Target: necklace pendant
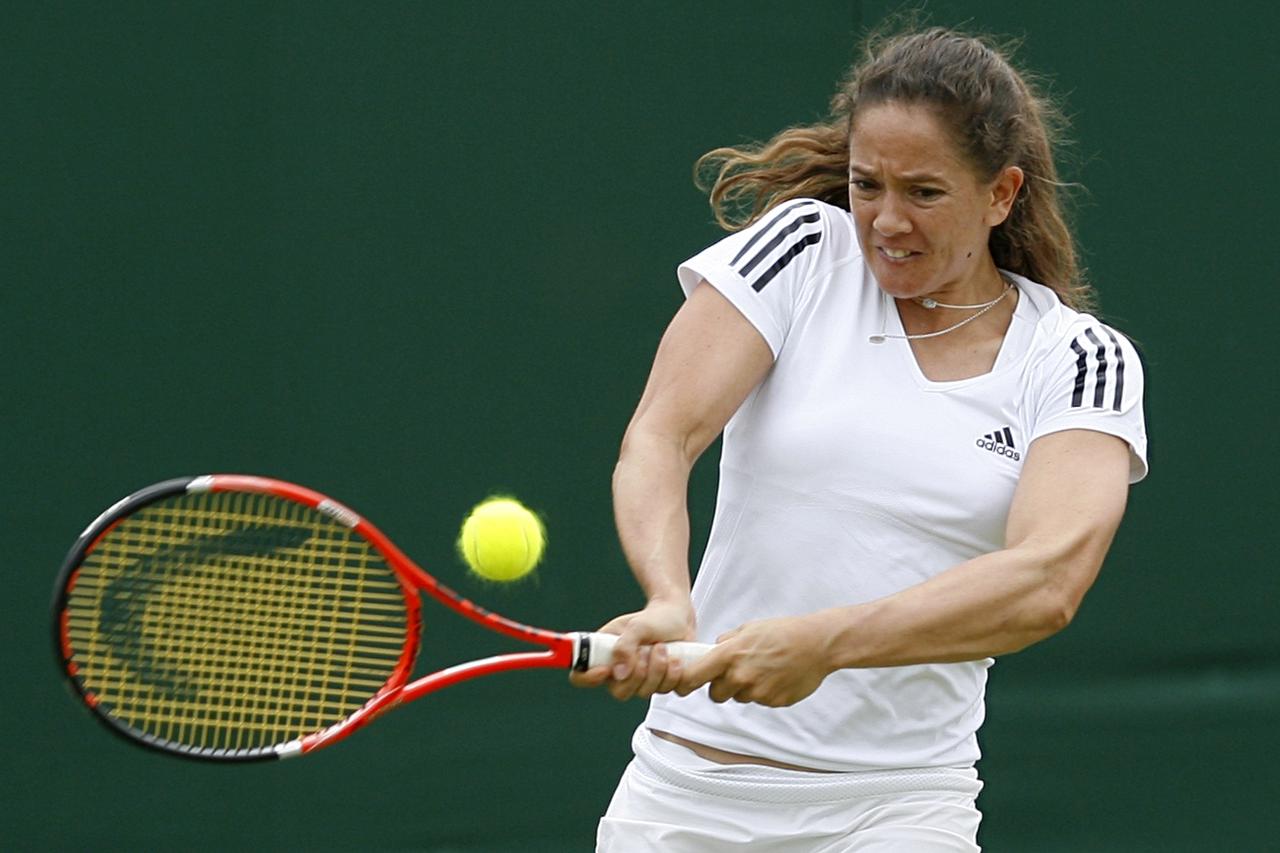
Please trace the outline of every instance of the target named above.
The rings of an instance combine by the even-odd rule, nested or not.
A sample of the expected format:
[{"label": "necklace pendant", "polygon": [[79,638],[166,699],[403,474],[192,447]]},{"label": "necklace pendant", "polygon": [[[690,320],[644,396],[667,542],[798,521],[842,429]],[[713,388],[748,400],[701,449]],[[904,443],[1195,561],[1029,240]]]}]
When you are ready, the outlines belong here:
[{"label": "necklace pendant", "polygon": [[937,301],[930,297],[923,297],[920,303],[924,308],[929,309],[936,308],[938,304]]}]

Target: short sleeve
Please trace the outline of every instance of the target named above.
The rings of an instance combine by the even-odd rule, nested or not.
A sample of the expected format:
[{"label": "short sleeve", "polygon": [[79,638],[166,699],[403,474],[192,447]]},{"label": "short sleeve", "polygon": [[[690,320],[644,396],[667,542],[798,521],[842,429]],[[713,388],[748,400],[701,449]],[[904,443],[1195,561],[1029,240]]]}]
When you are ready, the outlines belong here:
[{"label": "short sleeve", "polygon": [[686,296],[704,279],[726,297],[763,336],[776,358],[788,333],[803,286],[815,267],[824,237],[824,226],[821,202],[807,199],[786,203],[771,211],[750,226],[719,241],[681,264],[677,274]]},{"label": "short sleeve", "polygon": [[1143,409],[1144,371],[1136,349],[1124,336],[1098,321],[1085,317],[1088,322],[1074,324],[1050,355],[1033,394],[1030,442],[1043,435],[1070,429],[1086,429],[1112,434],[1126,441],[1130,449],[1130,483],[1144,479],[1148,471],[1146,430]]}]

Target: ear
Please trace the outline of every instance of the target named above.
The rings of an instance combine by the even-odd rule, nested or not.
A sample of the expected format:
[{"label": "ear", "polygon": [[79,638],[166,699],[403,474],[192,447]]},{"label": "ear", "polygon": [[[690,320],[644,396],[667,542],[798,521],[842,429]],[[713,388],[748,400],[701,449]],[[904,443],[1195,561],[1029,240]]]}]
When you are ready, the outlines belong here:
[{"label": "ear", "polygon": [[990,204],[984,218],[985,224],[990,227],[998,226],[1006,220],[1025,180],[1024,172],[1018,166],[1008,166],[1001,171],[991,186],[991,195]]}]

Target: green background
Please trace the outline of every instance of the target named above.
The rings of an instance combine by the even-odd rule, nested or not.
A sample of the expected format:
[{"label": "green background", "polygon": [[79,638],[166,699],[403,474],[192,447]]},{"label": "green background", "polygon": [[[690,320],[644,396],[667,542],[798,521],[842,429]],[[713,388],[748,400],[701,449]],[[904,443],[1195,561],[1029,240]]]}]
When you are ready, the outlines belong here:
[{"label": "green background", "polygon": [[[81,527],[117,497],[159,478],[213,471],[258,472],[311,485],[357,507],[444,582],[517,619],[564,629],[593,626],[640,602],[613,538],[608,486],[616,449],[664,324],[680,303],[674,265],[719,236],[689,174],[699,153],[820,117],[861,32],[890,9],[882,2],[717,2],[303,3],[11,3],[3,8],[3,303],[6,567],[0,636],[6,666],[0,848],[20,850],[259,849],[476,851],[587,851],[644,708],[568,688],[557,673],[520,673],[460,686],[383,719],[345,744],[302,761],[234,768],[175,762],[111,739],[63,691],[50,657],[46,611],[57,566]],[[1280,579],[1275,559],[1276,283],[1272,213],[1278,193],[1275,4],[931,2],[933,21],[1026,37],[1022,61],[1049,76],[1076,123],[1066,176],[1087,185],[1076,221],[1106,317],[1140,343],[1146,360],[1153,475],[1133,492],[1127,519],[1096,587],[1070,630],[995,667],[984,734],[984,845],[994,851],[1262,851],[1279,847]],[[465,577],[450,544],[466,508],[495,489],[515,492],[546,515],[552,548],[536,581],[509,588],[483,588]],[[509,646],[440,612],[428,623],[426,661],[436,666]],[[713,453],[695,471],[692,514],[699,544],[709,523],[715,480]]]}]

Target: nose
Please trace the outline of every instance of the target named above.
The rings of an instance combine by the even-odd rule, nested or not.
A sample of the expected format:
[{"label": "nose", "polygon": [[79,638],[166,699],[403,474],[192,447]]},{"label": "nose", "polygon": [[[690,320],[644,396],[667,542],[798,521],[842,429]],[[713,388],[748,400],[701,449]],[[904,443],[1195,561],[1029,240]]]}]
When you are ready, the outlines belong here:
[{"label": "nose", "polygon": [[885,237],[891,237],[912,232],[913,225],[900,204],[891,194],[886,193],[880,200],[872,225],[876,232]]}]

